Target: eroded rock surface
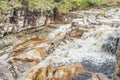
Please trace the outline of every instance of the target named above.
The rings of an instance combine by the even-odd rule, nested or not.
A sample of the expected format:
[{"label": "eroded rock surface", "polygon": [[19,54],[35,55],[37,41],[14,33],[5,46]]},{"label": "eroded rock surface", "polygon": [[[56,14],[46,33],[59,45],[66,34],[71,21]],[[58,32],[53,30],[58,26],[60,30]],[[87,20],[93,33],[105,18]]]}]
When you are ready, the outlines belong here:
[{"label": "eroded rock surface", "polygon": [[2,38],[0,42],[0,79],[3,80],[111,80],[115,69],[116,58],[115,54],[117,49],[117,39],[120,38],[120,29],[119,25],[120,15],[119,16],[120,9],[116,7],[114,8],[109,7],[110,8],[97,9],[93,9],[77,12],[77,15],[81,16],[78,19],[74,19],[71,24],[58,25],[54,25],[54,27],[49,26],[45,27],[40,27],[30,30],[25,31],[23,30],[15,34],[8,35]]}]

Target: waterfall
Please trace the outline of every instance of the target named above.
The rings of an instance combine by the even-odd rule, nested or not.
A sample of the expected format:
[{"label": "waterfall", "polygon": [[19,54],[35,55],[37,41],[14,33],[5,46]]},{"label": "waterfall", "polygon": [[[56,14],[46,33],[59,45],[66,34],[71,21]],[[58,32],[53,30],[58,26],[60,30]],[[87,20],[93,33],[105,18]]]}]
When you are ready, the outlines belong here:
[{"label": "waterfall", "polygon": [[[89,31],[84,33],[82,37],[78,39],[74,39],[66,42],[67,43],[61,42],[61,43],[55,50],[52,54],[51,52],[50,55],[42,61],[36,66],[32,68],[36,68],[45,67],[51,64],[54,64],[56,66],[60,66],[64,64],[68,64],[76,62],[80,62],[83,63],[83,66],[90,71],[96,72],[100,72],[103,73],[109,77],[111,76],[114,71],[114,65],[116,61],[115,53],[116,49],[117,40],[119,37],[118,28],[111,27],[103,25],[93,30],[89,30]],[[59,33],[60,34],[65,35],[65,33],[67,33],[68,28],[70,28],[70,25],[67,25],[63,26],[63,25],[55,31],[53,32],[49,35],[52,39],[56,37],[55,36],[60,37],[62,36],[60,35],[57,35]],[[54,34],[54,37],[53,35],[52,37],[50,36]],[[65,32],[64,33],[60,33],[63,32]],[[107,68],[108,67],[110,68]]]},{"label": "waterfall", "polygon": [[[72,40],[74,41],[69,41],[65,44],[61,44],[53,53],[52,52],[48,59],[52,58],[50,57],[55,57],[56,59],[57,60],[53,60],[57,63],[62,63],[60,62],[64,63],[67,62],[76,61],[74,62],[81,61],[83,59],[87,58],[91,60],[92,59],[97,59],[93,61],[95,61],[95,63],[104,61],[104,59],[108,59],[115,60],[115,56],[111,54],[115,54],[116,44],[118,36],[118,34],[116,30],[118,29],[109,27],[102,26],[99,28],[94,31],[90,31],[86,33],[81,37],[83,38],[77,39]],[[48,61],[47,59],[46,61]]]},{"label": "waterfall", "polygon": [[[81,26],[77,26],[77,24],[74,26],[70,24],[58,25],[57,28],[50,32],[49,35],[45,36],[47,37],[47,41],[39,43],[36,43],[37,46],[30,45],[29,42],[23,46],[27,46],[27,50],[22,52],[16,57],[24,59],[26,58],[26,56],[31,59],[36,58],[40,60],[40,62],[33,66],[29,66],[28,67],[29,63],[23,61],[23,64],[21,61],[19,65],[25,67],[25,72],[18,74],[18,80],[32,80],[27,77],[35,68],[35,70],[39,69],[43,67],[48,67],[48,65],[54,65],[54,67],[58,67],[64,65],[75,63],[77,62],[82,64],[83,67],[88,71],[98,73],[102,73],[106,75],[107,77],[111,77],[113,73],[115,68],[116,58],[116,52],[118,41],[120,38],[120,29],[119,24],[114,23],[118,26],[113,25],[113,27],[110,23],[114,21],[113,19],[109,19],[109,22],[107,18],[102,18],[96,19],[96,18],[93,13],[92,15],[94,16],[78,19],[74,19],[73,22],[76,21],[78,21],[78,25],[80,25]],[[49,45],[51,48],[51,43],[55,44],[55,47],[52,51],[49,51],[49,54],[45,55],[43,58],[39,56],[36,57],[36,54],[34,58],[34,51],[32,50],[34,46],[34,48],[34,49],[39,48],[44,46],[46,51],[49,50]],[[1,66],[4,67],[9,66],[7,63],[7,61],[11,60],[13,58],[11,56],[8,60],[9,54],[5,54],[4,55],[0,57]],[[72,28],[77,29],[79,34],[79,27],[83,34],[79,38],[73,37],[70,35],[69,34],[72,30]],[[91,74],[87,73],[86,74],[82,74],[81,76],[86,79],[86,75],[88,78],[91,77]],[[57,44],[56,44],[58,40],[59,44]],[[9,51],[13,49],[11,49],[7,51],[9,53]],[[67,36],[69,38],[66,38],[66,34]],[[52,49],[54,46],[54,45],[52,45]],[[99,24],[99,22],[101,23],[103,24]],[[77,32],[76,30],[75,34]],[[23,45],[22,43],[21,46]],[[47,45],[47,50],[46,48]],[[31,51],[26,51],[29,50]]]},{"label": "waterfall", "polygon": [[[27,74],[33,69],[38,69],[42,67],[46,67],[51,64],[55,65],[57,67],[66,64],[71,64],[77,62],[81,62],[85,69],[92,72],[102,73],[106,75],[107,77],[111,77],[115,69],[116,57],[116,52],[118,40],[120,38],[120,34],[119,32],[120,28],[118,27],[119,25],[116,27],[110,25],[112,24],[109,24],[113,22],[113,19],[109,19],[109,22],[107,18],[103,18],[97,19],[93,16],[90,17],[92,18],[88,19],[85,18],[81,19],[74,19],[73,22],[76,21],[78,21],[78,24],[85,28],[88,28],[88,32],[84,32],[81,38],[73,38],[70,40],[65,41],[67,42],[60,42],[60,44],[54,51],[38,64],[30,69],[26,74]],[[61,25],[55,30],[48,35],[48,37],[50,40],[54,40],[65,36],[66,34],[70,32],[71,26],[70,24],[66,25]],[[24,77],[23,77],[19,79],[24,79],[26,78]],[[95,14],[91,14],[93,15]],[[102,24],[99,24],[100,23]]]}]

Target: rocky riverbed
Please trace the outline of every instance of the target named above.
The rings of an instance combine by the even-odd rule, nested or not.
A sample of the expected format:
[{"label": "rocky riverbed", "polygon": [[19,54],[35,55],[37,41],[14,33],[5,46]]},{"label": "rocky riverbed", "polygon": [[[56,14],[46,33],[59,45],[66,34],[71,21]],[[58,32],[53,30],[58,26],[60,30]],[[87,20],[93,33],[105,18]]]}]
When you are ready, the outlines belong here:
[{"label": "rocky riverbed", "polygon": [[116,52],[118,41],[117,41],[120,37],[120,8],[118,7],[107,7],[109,8],[95,9],[85,10],[73,12],[72,14],[74,14],[76,18],[69,24],[54,25],[56,26],[54,27],[48,27],[44,26],[40,27],[36,27],[35,29],[22,31],[2,37],[0,41],[0,80],[112,80],[112,77],[115,70],[116,56]]}]

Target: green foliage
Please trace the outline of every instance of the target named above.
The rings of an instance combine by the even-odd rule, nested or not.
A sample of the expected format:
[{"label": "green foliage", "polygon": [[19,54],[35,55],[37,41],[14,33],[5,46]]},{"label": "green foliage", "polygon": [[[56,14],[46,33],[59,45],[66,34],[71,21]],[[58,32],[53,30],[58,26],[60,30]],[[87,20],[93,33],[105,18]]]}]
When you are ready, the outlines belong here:
[{"label": "green foliage", "polygon": [[29,3],[29,9],[33,11],[34,10],[43,10],[41,11],[52,10],[53,9],[53,5],[51,1],[47,0],[30,0]]},{"label": "green foliage", "polygon": [[120,5],[120,0],[117,0],[118,5]]},{"label": "green foliage", "polygon": [[99,6],[103,3],[105,3],[109,0],[91,0],[91,2],[97,5],[98,6]]},{"label": "green foliage", "polygon": [[6,4],[8,3],[2,0],[0,0],[0,11],[3,11],[8,10],[12,7],[8,7],[10,6]]},{"label": "green foliage", "polygon": [[[36,10],[46,11],[47,10],[52,11],[54,7],[57,7],[59,11],[59,12],[66,13],[67,13],[71,10],[77,10],[87,8],[98,6],[99,6],[103,3],[105,3],[110,0],[9,0],[11,1],[0,0],[0,11],[5,11],[10,10],[14,8],[20,8],[25,5],[29,8],[29,10],[33,11]],[[116,0],[118,1],[119,4],[120,2],[120,0]],[[27,3],[28,2],[27,6],[25,3]]]},{"label": "green foliage", "polygon": [[60,10],[58,11],[66,13],[70,11],[68,10],[77,10],[87,8],[98,6],[100,6],[104,1],[104,3],[108,1],[106,0],[56,0],[58,1],[54,0],[57,1],[53,4]]},{"label": "green foliage", "polygon": [[71,5],[70,1],[66,0],[62,0],[61,2],[55,2],[54,5],[55,6],[57,7],[59,11],[64,13],[68,12],[71,8],[72,5]]},{"label": "green foliage", "polygon": [[104,10],[102,11],[99,13],[98,13],[95,15],[96,17],[101,16],[105,16],[105,11]]},{"label": "green foliage", "polygon": [[12,1],[8,2],[8,5],[12,7],[13,8],[21,8],[22,6],[21,2],[18,0],[10,0]]},{"label": "green foliage", "polygon": [[[94,6],[95,5],[99,6],[102,2],[106,2],[108,0],[28,0],[28,2],[28,7],[31,11],[36,10],[40,10],[44,11],[47,10],[51,10],[55,7],[57,7],[58,8],[60,12],[64,12],[65,13],[70,11],[68,10],[80,9],[87,8],[91,6],[90,4],[91,2]],[[18,8],[22,7],[22,3],[20,2],[24,2],[27,1],[27,0],[12,0],[9,2],[2,0],[0,0],[0,9],[4,10],[8,10],[14,8]],[[120,2],[120,0],[117,1]]]},{"label": "green foliage", "polygon": [[80,9],[80,8],[82,4],[82,1],[84,0],[71,0],[72,8],[73,9]]},{"label": "green foliage", "polygon": [[0,23],[3,19],[4,21],[5,16],[3,14],[4,11],[7,7],[6,3],[7,4],[5,1],[1,0],[0,1]]}]

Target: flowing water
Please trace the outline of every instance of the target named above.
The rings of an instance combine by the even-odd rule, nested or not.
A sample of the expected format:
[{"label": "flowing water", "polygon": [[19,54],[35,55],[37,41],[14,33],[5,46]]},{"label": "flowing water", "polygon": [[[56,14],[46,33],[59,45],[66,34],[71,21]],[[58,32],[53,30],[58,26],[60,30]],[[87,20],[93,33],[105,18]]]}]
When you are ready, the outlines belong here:
[{"label": "flowing water", "polygon": [[[120,36],[119,32],[120,28],[118,27],[114,27],[109,24],[108,25],[105,21],[103,24],[98,26],[98,25],[93,29],[89,29],[87,33],[86,31],[82,36],[81,38],[73,38],[70,40],[66,40],[66,44],[65,42],[61,42],[59,46],[56,48],[54,52],[49,55],[42,61],[37,65],[32,68],[32,69],[36,68],[45,67],[51,64],[54,64],[56,67],[65,64],[70,64],[76,62],[81,62],[85,68],[89,71],[94,72],[103,73],[108,77],[110,78],[112,75],[115,69],[116,56],[114,55],[116,54],[117,42],[118,38],[120,38]],[[48,35],[49,39],[53,40],[57,38],[64,37],[70,30],[71,25],[70,24],[66,25],[62,25],[57,29]],[[78,77],[77,76],[75,80],[82,80],[84,79],[80,79],[80,76],[85,77],[81,75]],[[81,23],[83,24],[84,22],[80,22],[85,20],[79,20],[79,25]],[[90,77],[90,75],[89,73],[84,76],[86,76]],[[88,27],[92,27],[92,26],[88,24],[87,23]],[[109,21],[112,22],[112,19]],[[76,21],[76,18],[75,20],[72,21]],[[100,20],[102,21],[101,18]],[[104,22],[104,19],[103,20]]]},{"label": "flowing water", "polygon": [[[115,56],[115,52],[116,48],[117,40],[119,37],[118,31],[117,33],[118,28],[111,27],[107,26],[102,26],[98,28],[97,27],[95,31],[93,30],[91,30],[83,34],[83,36],[79,39],[73,39],[69,41],[69,39],[66,43],[62,42],[61,43],[55,50],[54,52],[49,55],[42,61],[36,66],[31,69],[41,68],[39,67],[45,67],[51,64],[54,64],[56,67],[65,64],[70,64],[76,62],[81,62],[86,69],[93,72],[104,73],[107,77],[111,77],[113,73],[115,68],[114,66],[116,61]],[[51,39],[55,38],[53,36],[51,37],[51,34],[58,37],[57,35],[59,34],[59,37],[61,37],[65,35],[65,32],[69,31],[69,29],[70,25],[64,25],[66,26],[61,25],[59,29],[57,29],[57,32],[55,31],[51,33],[49,37],[53,38]],[[75,79],[78,80],[84,80],[82,79]],[[61,36],[60,34],[61,32]],[[79,76],[78,78],[80,78]]]},{"label": "flowing water", "polygon": [[[94,20],[103,24],[101,25],[97,25],[97,23],[93,26],[89,24],[90,22],[89,21],[91,20],[87,19],[89,20],[87,24],[83,24],[88,20],[84,18],[85,19],[79,20],[79,25],[85,26],[93,29],[88,29],[88,31],[83,34],[80,38],[71,38],[65,42],[61,41],[59,46],[55,48],[55,49],[53,52],[46,56],[46,58],[41,61],[40,62],[40,63],[35,66],[34,66],[25,72],[22,77],[20,75],[19,80],[31,80],[27,78],[25,78],[32,69],[36,69],[41,67],[45,67],[51,64],[54,64],[56,67],[65,64],[70,64],[75,62],[79,62],[83,64],[84,68],[85,68],[89,71],[93,72],[104,73],[107,77],[111,77],[115,69],[116,55],[115,57],[117,46],[117,41],[120,37],[120,32],[119,23],[117,27],[114,27],[109,24],[107,24],[106,20],[109,20],[106,18],[105,20],[105,18]],[[63,25],[59,26],[59,28],[55,30],[48,35],[48,37],[50,40],[54,40],[59,38],[63,38],[66,34],[70,32],[71,26],[71,24],[65,24],[67,25]],[[83,74],[82,78],[85,76],[91,77],[89,76],[92,76],[88,73],[85,75]],[[74,79],[77,80],[82,80],[80,76],[82,75],[78,76],[80,77],[76,77],[80,79]],[[95,23],[92,17],[93,22],[90,23]],[[111,19],[110,21],[111,23],[113,19]],[[4,58],[0,58],[1,60]],[[75,20],[72,21],[76,21],[76,18]],[[82,22],[83,21],[85,22]]]}]

